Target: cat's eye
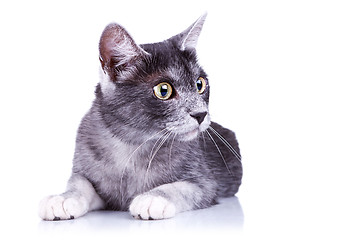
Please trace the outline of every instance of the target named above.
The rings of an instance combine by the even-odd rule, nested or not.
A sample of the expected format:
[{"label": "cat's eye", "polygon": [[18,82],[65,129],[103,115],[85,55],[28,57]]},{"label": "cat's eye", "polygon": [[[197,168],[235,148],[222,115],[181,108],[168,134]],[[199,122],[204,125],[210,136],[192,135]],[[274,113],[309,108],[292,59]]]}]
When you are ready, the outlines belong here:
[{"label": "cat's eye", "polygon": [[170,98],[172,94],[172,88],[170,84],[165,82],[161,83],[160,83],[153,88],[155,96],[160,99],[162,100],[166,100]]},{"label": "cat's eye", "polygon": [[198,91],[198,93],[202,94],[205,91],[206,87],[206,82],[204,78],[203,77],[199,77],[196,82],[196,86]]}]

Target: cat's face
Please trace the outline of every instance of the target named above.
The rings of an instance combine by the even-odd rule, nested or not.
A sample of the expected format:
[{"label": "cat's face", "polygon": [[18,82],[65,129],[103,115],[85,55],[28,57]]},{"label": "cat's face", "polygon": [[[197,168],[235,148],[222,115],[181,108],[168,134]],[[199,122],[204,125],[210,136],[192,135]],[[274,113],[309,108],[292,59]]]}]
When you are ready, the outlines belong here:
[{"label": "cat's face", "polygon": [[151,137],[158,138],[166,134],[172,133],[177,140],[188,141],[195,138],[210,126],[210,118],[208,110],[209,94],[210,88],[206,74],[197,62],[195,50],[196,41],[204,21],[204,16],[196,22],[186,31],[163,42],[154,44],[136,45],[132,38],[121,26],[114,24],[108,26],[104,31],[100,41],[100,57],[104,74],[97,91],[97,100],[101,112],[109,128],[116,134],[126,141],[142,142]]}]

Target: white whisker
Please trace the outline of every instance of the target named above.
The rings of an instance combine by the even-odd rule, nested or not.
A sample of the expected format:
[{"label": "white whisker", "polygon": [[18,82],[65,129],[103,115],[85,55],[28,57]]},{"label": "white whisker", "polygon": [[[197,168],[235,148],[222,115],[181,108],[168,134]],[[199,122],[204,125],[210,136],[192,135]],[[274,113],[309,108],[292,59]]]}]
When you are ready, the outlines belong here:
[{"label": "white whisker", "polygon": [[162,136],[163,139],[161,141],[154,152],[150,159],[150,163],[149,164],[151,163],[152,159],[154,159],[155,156],[160,149],[169,137],[171,134],[172,133],[168,131],[167,133]]},{"label": "white whisker", "polygon": [[203,139],[203,141],[204,151],[206,147],[206,141],[204,132],[201,132],[201,133]]},{"label": "white whisker", "polygon": [[170,145],[169,151],[169,155],[168,162],[171,175],[172,177],[173,175],[173,169],[172,162],[173,164],[171,156],[172,154],[172,149],[174,142],[175,138],[177,135],[175,132],[174,135]]},{"label": "white whisker", "polygon": [[207,129],[206,131],[209,136],[211,140],[214,144],[218,151],[227,169],[230,174],[230,175],[234,176],[233,175],[228,166],[220,149],[215,141],[211,135],[208,131]]},{"label": "white whisker", "polygon": [[[156,148],[156,149],[150,159],[148,164],[144,179],[144,188],[147,181],[147,179],[151,164],[157,153],[163,145],[171,135],[171,130],[168,130],[166,133],[161,136],[162,140],[161,141]],[[156,144],[158,141],[154,144],[156,145]]]},{"label": "white whisker", "polygon": [[153,146],[149,155],[149,159],[150,157],[150,160],[153,155],[154,150],[157,145],[158,142],[162,140],[162,138],[168,134],[170,130],[169,129],[159,137],[159,140],[158,138],[154,144],[154,146]]},{"label": "white whisker", "polygon": [[135,153],[144,145],[149,141],[159,134],[165,131],[169,131],[172,129],[170,129],[165,128],[160,131],[156,133],[150,137],[146,140],[133,151],[128,157],[125,163],[120,180],[120,186],[122,186],[123,178],[128,164]]},{"label": "white whisker", "polygon": [[171,143],[169,151],[169,163],[171,159],[171,157],[173,144],[176,136],[178,134],[174,134],[174,136]]},{"label": "white whisker", "polygon": [[209,128],[227,147],[240,162],[241,160],[241,156],[228,142],[224,137],[213,128],[210,125]]}]

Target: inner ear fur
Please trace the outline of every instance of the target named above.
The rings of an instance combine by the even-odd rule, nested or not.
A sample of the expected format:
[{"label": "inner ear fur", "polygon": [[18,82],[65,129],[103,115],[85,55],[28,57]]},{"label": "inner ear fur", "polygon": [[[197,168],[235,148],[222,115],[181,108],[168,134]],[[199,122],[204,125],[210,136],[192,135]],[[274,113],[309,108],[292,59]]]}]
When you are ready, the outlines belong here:
[{"label": "inner ear fur", "polygon": [[107,26],[104,30],[101,36],[99,44],[100,59],[101,65],[105,73],[112,75],[117,71],[126,71],[126,68],[134,64],[147,54],[140,46],[138,46],[130,35],[123,27],[116,23],[112,23]]}]

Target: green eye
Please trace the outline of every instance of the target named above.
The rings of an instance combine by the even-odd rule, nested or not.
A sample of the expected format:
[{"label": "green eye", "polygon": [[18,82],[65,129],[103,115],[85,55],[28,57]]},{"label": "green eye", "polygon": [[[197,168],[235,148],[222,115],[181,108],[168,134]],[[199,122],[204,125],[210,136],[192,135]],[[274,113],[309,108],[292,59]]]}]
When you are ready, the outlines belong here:
[{"label": "green eye", "polygon": [[199,94],[201,94],[205,91],[206,87],[206,82],[204,78],[203,77],[199,77],[196,82],[196,86]]},{"label": "green eye", "polygon": [[166,100],[170,98],[172,94],[172,88],[170,84],[165,82],[164,82],[157,85],[153,88],[155,96],[160,99],[162,100]]}]

